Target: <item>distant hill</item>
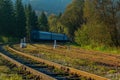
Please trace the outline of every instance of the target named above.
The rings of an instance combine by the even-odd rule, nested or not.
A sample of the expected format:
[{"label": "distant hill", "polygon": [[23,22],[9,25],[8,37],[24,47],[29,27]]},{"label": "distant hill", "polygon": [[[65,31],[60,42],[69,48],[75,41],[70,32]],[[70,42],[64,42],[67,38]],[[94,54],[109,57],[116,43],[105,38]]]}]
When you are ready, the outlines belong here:
[{"label": "distant hill", "polygon": [[[57,14],[61,12],[65,12],[64,11],[67,5],[71,3],[73,1],[71,0],[22,0],[24,4],[26,4],[30,3],[32,6],[34,10],[36,10],[37,13],[40,13],[41,11],[45,11],[48,15],[52,13]],[[14,1],[16,0],[12,0]]]}]

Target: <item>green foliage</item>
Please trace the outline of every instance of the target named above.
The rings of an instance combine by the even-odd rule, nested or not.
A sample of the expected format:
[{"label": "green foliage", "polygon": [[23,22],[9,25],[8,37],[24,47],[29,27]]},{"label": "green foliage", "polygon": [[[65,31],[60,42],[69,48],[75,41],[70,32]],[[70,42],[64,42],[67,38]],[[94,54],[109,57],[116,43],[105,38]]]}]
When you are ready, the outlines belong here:
[{"label": "green foliage", "polygon": [[79,27],[83,24],[83,7],[84,1],[82,0],[74,0],[66,9],[65,13],[61,16],[60,22],[63,26],[64,28],[64,32],[72,39],[70,40],[74,40],[74,33],[78,28]]},{"label": "green foliage", "polygon": [[[18,41],[19,38],[27,37],[26,36],[26,32],[27,34],[29,29],[29,33],[31,29],[35,29],[37,26],[37,17],[34,11],[32,10],[30,4],[29,7],[28,5],[29,9],[28,11],[24,10],[24,7],[21,1],[23,0],[16,0],[15,4],[13,5],[11,0],[0,0],[0,28],[1,42]],[[28,27],[26,30],[26,26],[29,26],[28,24],[31,24],[29,25],[33,27],[28,28],[30,27]],[[29,13],[31,14],[27,13],[29,15],[25,15],[25,11],[27,12],[31,12]],[[17,37],[18,39],[16,39]]]},{"label": "green foliage", "polygon": [[36,29],[37,25],[37,17],[34,10],[32,10],[32,8],[30,4],[25,6],[26,22],[26,35],[28,36],[26,36],[28,40],[29,42],[30,40],[30,32],[34,29]]},{"label": "green foliage", "polygon": [[51,14],[48,19],[49,25],[49,31],[56,32],[57,32],[57,16],[53,14]]},{"label": "green foliage", "polygon": [[25,37],[26,31],[25,27],[26,25],[25,21],[26,23],[26,21],[24,9],[23,5],[21,1],[22,0],[16,0],[15,7],[15,13],[16,23],[16,27],[14,29],[15,33],[18,38]]},{"label": "green foliage", "polygon": [[[33,11],[31,5],[28,5],[24,7],[21,1],[23,0],[16,0],[15,5],[13,5],[11,0],[0,0],[0,35],[2,35],[0,38],[1,41],[4,42],[13,41],[17,41],[16,37],[17,38],[19,38],[26,37],[26,33],[28,39],[30,36],[30,31],[34,29],[38,29],[38,28],[43,31],[50,31],[54,32],[63,33],[67,34],[69,36],[70,40],[77,42],[79,45],[84,46],[91,45],[91,47],[96,47],[105,45],[106,46],[120,46],[120,22],[120,18],[119,14],[120,10],[120,1],[118,0],[73,0],[73,2],[69,5],[68,6],[63,14],[60,13],[58,16],[54,15],[50,15],[48,19],[47,18],[46,14],[43,12],[41,14],[38,19],[36,14],[34,10]],[[104,47],[99,49],[103,49],[104,51]]]},{"label": "green foliage", "polygon": [[61,24],[59,20],[62,14],[61,13],[57,16],[53,14],[50,15],[48,19],[49,25],[49,31],[54,32],[60,33],[64,33],[64,28],[62,24]]},{"label": "green foliage", "polygon": [[[79,5],[83,3],[79,0],[74,0],[72,4],[68,6],[64,14],[62,15],[61,20],[61,24],[62,24],[64,28],[64,32],[68,35],[69,35],[70,38],[74,38],[73,32],[74,33],[75,31],[75,43],[76,41],[79,45],[84,46],[90,45],[94,48],[100,46],[110,46],[112,45],[119,46],[120,39],[119,38],[119,23],[119,19],[118,19],[120,16],[117,16],[120,14],[118,14],[120,9],[119,8],[120,5],[119,4],[120,2],[119,1],[103,0],[100,2],[99,0],[95,0],[91,1],[87,0],[84,2],[83,1],[84,5],[85,6]],[[99,48],[102,50],[104,50],[104,47]],[[81,8],[77,9],[78,5]],[[83,22],[84,24],[83,26],[82,24]],[[116,5],[113,4],[117,3],[116,4]],[[108,6],[109,4],[109,8]],[[80,12],[81,10],[81,14]],[[79,12],[79,16],[78,14]],[[78,24],[79,22],[80,24]],[[82,25],[82,29],[81,27]],[[82,19],[83,18],[85,19]]]},{"label": "green foliage", "polygon": [[115,70],[109,70],[108,73],[111,74],[115,73],[117,71]]},{"label": "green foliage", "polygon": [[90,43],[89,37],[87,32],[88,30],[87,31],[87,26],[84,25],[81,29],[78,29],[75,33],[75,42],[82,46],[87,45],[91,44]]},{"label": "green foliage", "polygon": [[13,37],[14,35],[14,31],[13,33],[12,28],[14,28],[14,13],[13,6],[11,0],[0,0],[0,35],[10,36],[12,34]]},{"label": "green foliage", "polygon": [[104,45],[94,44],[96,45],[91,44],[89,45],[85,45],[81,47],[88,50],[93,50],[98,51],[105,52],[113,54],[113,53],[118,54],[120,53],[120,48],[112,47],[111,47]]},{"label": "green foliage", "polygon": [[120,0],[101,0],[103,1],[99,4],[99,1],[96,1],[97,5],[99,5],[99,7],[97,8],[98,12],[99,15],[101,20],[105,22],[104,24],[109,28],[109,32],[111,36],[112,44],[110,45],[115,46],[120,46],[120,32],[119,34],[120,30],[120,26],[119,28],[120,24],[119,25],[120,21],[119,18],[120,18],[119,14],[120,10]]},{"label": "green foliage", "polygon": [[7,43],[8,41],[8,37],[2,36],[0,36],[0,42]]},{"label": "green foliage", "polygon": [[31,21],[32,29],[31,27],[32,30],[37,29],[38,29],[38,25],[37,27],[38,23],[38,17],[35,12],[33,9],[31,17]]},{"label": "green foliage", "polygon": [[26,33],[28,37],[30,37],[31,25],[31,17],[32,13],[31,15],[32,9],[30,4],[26,7],[25,8],[26,20]]},{"label": "green foliage", "polygon": [[14,42],[18,42],[20,40],[18,38],[5,36],[0,36],[0,42],[3,43]]},{"label": "green foliage", "polygon": [[38,23],[39,29],[42,31],[48,31],[49,30],[47,17],[45,13],[46,12],[42,12],[40,16],[39,15]]},{"label": "green foliage", "polygon": [[86,24],[83,25],[82,28],[81,28],[75,33],[76,37],[75,39],[77,43],[83,46],[87,45],[91,45],[90,44],[94,47],[94,46],[96,47],[99,45],[97,44],[102,45],[110,45],[111,41],[111,37],[109,31],[109,29],[104,25],[104,21],[103,23],[99,18],[99,14],[98,16],[94,4],[90,1],[87,0],[85,3],[84,8],[84,17],[86,20],[87,21]]}]

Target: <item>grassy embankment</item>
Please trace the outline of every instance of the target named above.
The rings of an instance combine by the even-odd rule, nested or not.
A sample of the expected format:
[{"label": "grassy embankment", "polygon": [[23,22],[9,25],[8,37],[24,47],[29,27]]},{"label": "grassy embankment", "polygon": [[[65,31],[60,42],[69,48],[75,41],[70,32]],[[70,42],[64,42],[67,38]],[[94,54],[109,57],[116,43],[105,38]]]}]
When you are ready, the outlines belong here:
[{"label": "grassy embankment", "polygon": [[70,43],[72,44],[69,43],[68,45],[72,45],[70,46],[77,48],[75,47],[80,48],[87,50],[90,50],[103,52],[111,54],[120,54],[120,47],[111,46],[113,47],[103,45],[91,44],[93,45],[80,46],[75,43]]}]

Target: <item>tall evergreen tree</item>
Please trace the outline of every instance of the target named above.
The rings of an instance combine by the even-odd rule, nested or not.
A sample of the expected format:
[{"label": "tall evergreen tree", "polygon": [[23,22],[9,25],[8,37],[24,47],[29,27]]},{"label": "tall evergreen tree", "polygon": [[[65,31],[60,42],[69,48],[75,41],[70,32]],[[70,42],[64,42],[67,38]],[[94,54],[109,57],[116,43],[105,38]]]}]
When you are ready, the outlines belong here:
[{"label": "tall evergreen tree", "polygon": [[36,29],[37,25],[37,17],[35,11],[33,11],[31,6],[30,3],[27,7],[27,5],[25,6],[26,20],[26,33],[28,41],[30,41],[30,32],[34,29]]},{"label": "tall evergreen tree", "polygon": [[31,18],[32,22],[31,20],[32,30],[37,29],[38,29],[38,17],[33,9],[32,13],[31,17],[32,15],[32,20]]},{"label": "tall evergreen tree", "polygon": [[22,37],[26,37],[25,36],[26,32],[25,34],[26,30],[26,27],[25,29],[26,24],[26,20],[25,15],[24,8],[22,3],[21,0],[16,0],[15,6],[15,10],[16,24],[16,31],[15,29],[16,33],[16,36],[20,38]]},{"label": "tall evergreen tree", "polygon": [[31,18],[32,13],[31,15],[32,9],[30,3],[29,5],[25,7],[26,19],[26,36],[28,41],[30,41],[30,36],[31,26],[31,22],[32,16]]},{"label": "tall evergreen tree", "polygon": [[39,17],[38,21],[39,29],[43,31],[48,31],[49,30],[47,17],[45,13],[43,11]]},{"label": "tall evergreen tree", "polygon": [[11,0],[0,0],[0,35],[11,36],[15,35],[14,34],[14,13],[13,6]]}]

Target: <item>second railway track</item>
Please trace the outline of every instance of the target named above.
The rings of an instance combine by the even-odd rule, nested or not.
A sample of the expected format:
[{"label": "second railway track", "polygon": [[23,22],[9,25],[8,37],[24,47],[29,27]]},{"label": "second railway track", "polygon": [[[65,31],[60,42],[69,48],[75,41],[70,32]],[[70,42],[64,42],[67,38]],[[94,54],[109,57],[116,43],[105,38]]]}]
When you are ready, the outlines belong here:
[{"label": "second railway track", "polygon": [[[63,67],[61,65],[57,64],[54,65],[54,63],[47,61],[42,60],[38,60],[38,58],[32,59],[34,58],[33,56],[24,54],[25,53],[18,52],[9,47],[7,47],[11,52],[6,51],[6,50],[1,47],[0,49],[4,56],[5,54],[8,58],[9,57],[15,61],[16,61],[28,67],[25,67],[25,69],[28,68],[32,68],[28,70],[32,70],[31,69],[34,71],[31,71],[37,74],[35,75],[39,74],[38,76],[39,80],[83,80],[81,79],[86,80],[110,80],[106,78],[105,78],[92,74],[86,72],[78,71],[75,69]],[[79,75],[80,73],[84,75]],[[18,53],[20,54],[15,54]],[[40,71],[40,75],[39,73]]]},{"label": "second railway track", "polygon": [[[42,62],[39,62],[26,57],[21,55],[15,54],[17,53],[12,53],[8,52],[3,49],[1,50],[3,54],[4,52],[4,55],[8,56],[16,61],[17,61],[24,65],[36,70],[37,71],[42,72],[44,74],[49,75],[44,77],[49,77],[47,78],[45,79],[58,80],[80,80],[82,77],[70,74],[64,71],[59,70],[55,68],[53,67],[55,66],[50,66]],[[41,73],[39,76],[39,79],[43,79],[41,78],[43,75],[41,77]]]}]

